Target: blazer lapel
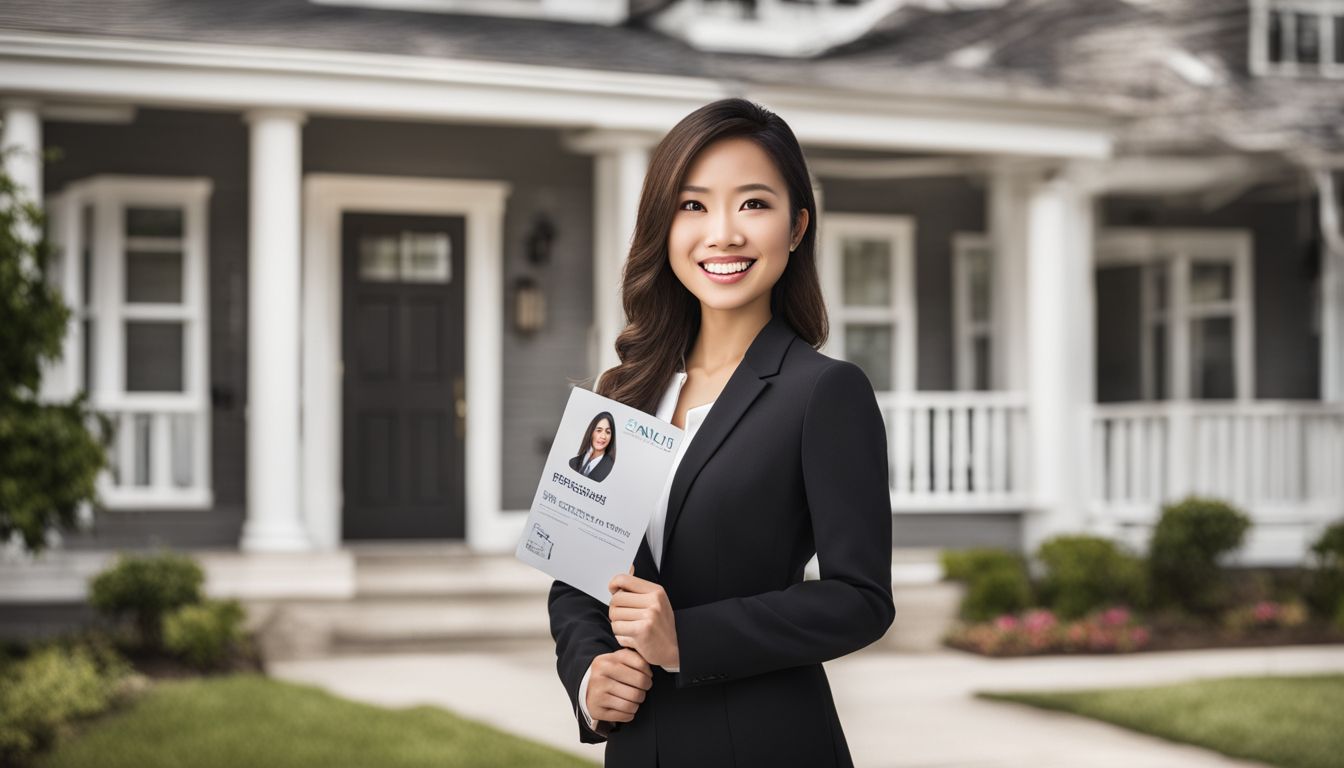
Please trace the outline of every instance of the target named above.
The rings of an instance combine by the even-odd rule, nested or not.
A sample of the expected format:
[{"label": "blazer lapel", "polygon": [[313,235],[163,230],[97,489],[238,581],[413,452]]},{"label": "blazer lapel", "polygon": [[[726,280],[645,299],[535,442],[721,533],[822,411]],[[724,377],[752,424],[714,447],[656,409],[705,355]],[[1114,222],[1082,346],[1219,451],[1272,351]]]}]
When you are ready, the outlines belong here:
[{"label": "blazer lapel", "polygon": [[689,445],[675,473],[669,495],[667,514],[663,535],[662,562],[666,563],[671,539],[687,495],[700,471],[735,427],[742,416],[765,388],[769,386],[767,379],[778,373],[785,351],[797,335],[781,315],[774,315],[757,335],[711,408]]}]

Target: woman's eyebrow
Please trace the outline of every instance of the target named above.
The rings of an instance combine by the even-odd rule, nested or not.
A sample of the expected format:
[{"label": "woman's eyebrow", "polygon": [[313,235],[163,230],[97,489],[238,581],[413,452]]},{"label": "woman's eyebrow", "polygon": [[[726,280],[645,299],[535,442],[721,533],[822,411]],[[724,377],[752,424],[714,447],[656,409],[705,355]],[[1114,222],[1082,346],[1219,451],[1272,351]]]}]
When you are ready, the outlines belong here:
[{"label": "woman's eyebrow", "polygon": [[[749,183],[737,187],[733,192],[762,191],[777,195],[774,189],[764,183]],[[690,185],[684,185],[680,191],[686,192],[707,193],[711,191],[708,188]]]}]

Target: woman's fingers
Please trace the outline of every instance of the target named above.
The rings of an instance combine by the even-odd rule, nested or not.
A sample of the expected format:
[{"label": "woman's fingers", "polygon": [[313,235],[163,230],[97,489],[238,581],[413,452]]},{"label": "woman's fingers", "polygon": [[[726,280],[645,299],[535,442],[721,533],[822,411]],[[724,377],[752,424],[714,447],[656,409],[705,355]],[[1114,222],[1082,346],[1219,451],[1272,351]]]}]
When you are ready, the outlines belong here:
[{"label": "woman's fingers", "polygon": [[609,620],[614,621],[626,621],[637,620],[644,617],[645,609],[640,608],[617,606],[612,606],[609,610]]}]

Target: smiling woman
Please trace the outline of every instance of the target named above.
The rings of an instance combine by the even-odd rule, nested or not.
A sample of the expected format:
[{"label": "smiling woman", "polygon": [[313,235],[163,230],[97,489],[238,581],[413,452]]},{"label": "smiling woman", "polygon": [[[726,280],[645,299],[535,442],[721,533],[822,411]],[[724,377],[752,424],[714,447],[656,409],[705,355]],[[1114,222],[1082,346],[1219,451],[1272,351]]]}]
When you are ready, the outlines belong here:
[{"label": "smiling woman", "polygon": [[[630,572],[612,575],[609,606],[561,581],[553,584],[548,604],[559,670],[585,742],[607,741],[606,766],[665,768],[721,766],[853,766],[822,663],[864,647],[884,635],[894,616],[890,582],[891,524],[885,429],[871,384],[857,366],[818,353],[828,331],[815,262],[816,209],[805,161],[793,133],[778,115],[740,98],[707,104],[680,121],[654,149],[643,188],[632,245],[623,275],[622,300],[629,323],[615,341],[620,364],[599,377],[597,392],[655,415],[686,431]],[[803,580],[805,564],[817,554],[821,579]],[[588,462],[600,436],[594,422]]]},{"label": "smiling woman", "polygon": [[605,411],[594,416],[585,432],[578,452],[569,462],[569,467],[594,482],[600,482],[607,477],[614,465],[616,457],[616,443],[614,431],[614,418],[611,413]]}]

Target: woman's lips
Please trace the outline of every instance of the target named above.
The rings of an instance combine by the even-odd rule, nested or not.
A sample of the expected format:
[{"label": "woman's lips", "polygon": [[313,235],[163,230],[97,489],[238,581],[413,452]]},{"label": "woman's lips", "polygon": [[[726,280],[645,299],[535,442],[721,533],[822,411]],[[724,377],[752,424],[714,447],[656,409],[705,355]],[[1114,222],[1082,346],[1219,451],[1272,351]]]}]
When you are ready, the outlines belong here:
[{"label": "woman's lips", "polygon": [[[705,261],[699,263],[699,267],[703,274],[712,281],[721,284],[730,284],[742,280],[755,263],[754,259],[743,258],[729,261]],[[726,274],[718,274],[707,269],[707,264],[736,265],[746,263],[746,268]]]}]

